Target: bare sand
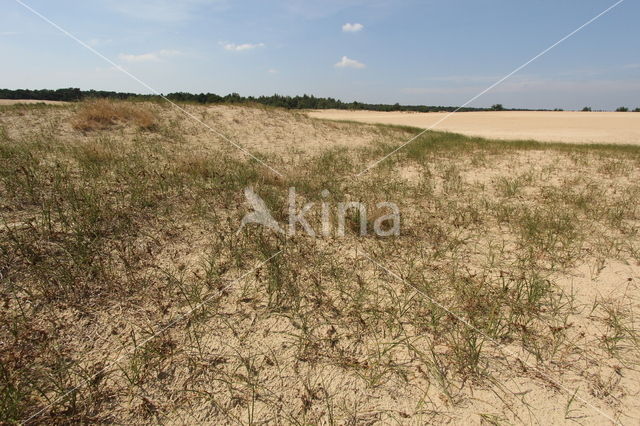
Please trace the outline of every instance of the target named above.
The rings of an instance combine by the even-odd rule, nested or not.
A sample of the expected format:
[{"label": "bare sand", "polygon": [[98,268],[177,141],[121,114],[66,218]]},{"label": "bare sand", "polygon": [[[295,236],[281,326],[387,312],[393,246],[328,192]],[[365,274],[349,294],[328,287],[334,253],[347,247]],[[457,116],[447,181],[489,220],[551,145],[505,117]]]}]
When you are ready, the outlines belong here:
[{"label": "bare sand", "polygon": [[468,135],[496,139],[528,139],[547,142],[593,143],[640,144],[640,113],[602,112],[563,112],[515,111],[487,112],[464,112],[456,113],[444,119],[449,113],[376,112],[372,111],[315,110],[308,112],[309,116],[315,118],[389,124],[427,128],[445,119],[432,130],[448,131]]},{"label": "bare sand", "polygon": [[24,100],[4,99],[0,99],[0,105],[4,105],[27,104],[52,104],[50,105],[59,104],[66,104],[67,102],[60,101],[38,100]]}]

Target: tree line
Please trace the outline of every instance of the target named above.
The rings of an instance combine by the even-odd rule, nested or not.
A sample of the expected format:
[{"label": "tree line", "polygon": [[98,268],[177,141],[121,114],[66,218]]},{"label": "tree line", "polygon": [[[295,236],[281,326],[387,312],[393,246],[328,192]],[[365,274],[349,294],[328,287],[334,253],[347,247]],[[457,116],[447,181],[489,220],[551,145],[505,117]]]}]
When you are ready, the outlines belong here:
[{"label": "tree line", "polygon": [[[61,101],[72,102],[95,98],[144,100],[157,101],[161,100],[163,96],[172,101],[206,104],[237,103],[235,104],[251,103],[290,109],[332,109],[355,110],[390,111],[434,112],[439,111],[455,111],[457,107],[447,106],[439,106],[387,104],[373,104],[358,102],[345,102],[332,98],[322,98],[311,95],[295,96],[286,96],[278,95],[254,97],[250,96],[246,97],[233,93],[223,96],[211,93],[204,93],[196,94],[184,92],[170,93],[162,96],[110,91],[82,90],[78,88],[64,88],[55,90],[45,89],[40,90],[22,89],[13,90],[9,89],[0,89],[0,99],[15,99]],[[495,109],[495,106],[491,108],[476,108],[466,107],[458,110],[462,111],[481,111]]]},{"label": "tree line", "polygon": [[[465,112],[472,111],[530,111],[526,109],[507,109],[501,104],[496,104],[488,108],[474,108],[470,107],[458,108],[453,106],[402,105],[398,104],[373,104],[358,102],[345,102],[331,98],[322,98],[311,95],[295,96],[286,96],[278,95],[254,97],[250,96],[246,97],[233,93],[223,96],[211,93],[204,93],[196,94],[185,92],[170,93],[162,96],[110,91],[82,90],[78,88],[64,88],[55,90],[45,89],[38,90],[24,89],[0,89],[0,99],[40,100],[73,102],[88,99],[103,98],[125,100],[123,99],[158,101],[165,97],[171,101],[204,104],[215,104],[232,103],[237,104],[250,103],[289,109],[326,109],[387,111],[433,112],[443,111],[450,112],[456,110]],[[621,107],[616,110],[622,112],[629,111],[627,107]],[[585,107],[582,111],[591,111],[591,107]],[[633,112],[640,112],[640,108],[635,108]],[[562,109],[555,109],[555,111],[562,111]]]}]

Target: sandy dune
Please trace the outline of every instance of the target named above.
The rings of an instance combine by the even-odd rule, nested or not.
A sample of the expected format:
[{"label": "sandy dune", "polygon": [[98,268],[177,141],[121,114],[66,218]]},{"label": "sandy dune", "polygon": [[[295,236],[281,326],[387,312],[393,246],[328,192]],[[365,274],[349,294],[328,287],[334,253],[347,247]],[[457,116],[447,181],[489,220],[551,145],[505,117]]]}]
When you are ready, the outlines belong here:
[{"label": "sandy dune", "polygon": [[[16,283],[0,287],[0,301],[8,300],[0,314],[0,364],[14,376],[0,373],[0,388],[22,391],[9,410],[0,403],[0,417],[60,424],[90,417],[95,423],[225,424],[259,418],[301,423],[398,424],[606,424],[610,416],[619,424],[636,424],[640,414],[640,340],[636,319],[640,310],[640,239],[635,231],[640,221],[640,153],[628,150],[556,149],[501,149],[503,144],[470,144],[467,151],[450,144],[396,156],[392,167],[375,167],[358,179],[353,175],[380,158],[382,150],[405,143],[413,131],[314,119],[284,109],[227,105],[184,105],[189,113],[283,172],[280,180],[207,128],[165,103],[102,102],[71,104],[57,108],[0,108],[0,270]],[[254,224],[237,233],[243,216],[250,210],[242,194],[246,185],[256,185],[286,221],[288,189],[299,183],[315,206],[307,218],[317,231],[325,184],[337,198],[330,205],[334,230],[336,201],[360,199],[370,204],[389,199],[402,205],[401,238],[360,238],[351,227],[344,239],[299,237],[283,241]],[[635,120],[640,114],[533,113],[534,118],[549,116],[547,129],[586,131],[567,120],[564,128],[556,117]],[[475,130],[506,122],[516,132],[521,113],[460,114],[451,119],[477,120]],[[336,119],[440,118],[443,114],[336,113]],[[279,248],[288,247],[273,268],[255,269],[256,256]],[[431,293],[386,273],[386,265],[429,286]],[[209,302],[202,315],[191,316],[194,299]],[[72,407],[62,396],[77,383],[77,401]],[[459,318],[472,318],[484,328],[478,328]],[[154,126],[139,118],[151,113]]]},{"label": "sandy dune", "polygon": [[[433,129],[497,139],[530,139],[551,142],[640,144],[640,113],[596,112],[534,112],[507,111],[503,112],[468,112],[452,114]],[[448,113],[428,113],[319,110],[309,112],[310,117],[337,120],[349,120],[370,123],[378,123],[413,126],[423,128],[428,128],[446,117]]]}]

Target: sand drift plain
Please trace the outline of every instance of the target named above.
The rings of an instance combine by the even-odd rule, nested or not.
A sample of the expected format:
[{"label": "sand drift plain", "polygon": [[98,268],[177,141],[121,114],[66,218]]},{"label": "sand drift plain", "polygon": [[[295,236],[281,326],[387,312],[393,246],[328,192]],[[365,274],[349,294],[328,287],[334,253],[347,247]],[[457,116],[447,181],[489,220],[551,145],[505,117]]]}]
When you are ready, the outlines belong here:
[{"label": "sand drift plain", "polygon": [[[510,140],[514,139],[550,142],[593,143],[640,144],[640,113],[626,112],[578,112],[556,111],[489,111],[485,112],[460,112],[449,116],[432,130],[445,131],[494,139]],[[447,116],[447,112],[435,113],[356,111],[332,110],[315,110],[308,113],[310,116],[316,118],[409,126],[420,128],[429,128]]]}]

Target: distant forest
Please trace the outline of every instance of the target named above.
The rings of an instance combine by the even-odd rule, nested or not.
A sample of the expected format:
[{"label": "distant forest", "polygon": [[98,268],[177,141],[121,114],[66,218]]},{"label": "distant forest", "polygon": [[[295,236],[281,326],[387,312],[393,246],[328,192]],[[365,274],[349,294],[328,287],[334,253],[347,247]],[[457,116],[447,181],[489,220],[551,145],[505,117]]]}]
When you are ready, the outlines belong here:
[{"label": "distant forest", "polygon": [[[410,111],[421,112],[454,111],[458,107],[450,106],[428,106],[420,105],[414,106],[379,104],[370,104],[358,102],[345,102],[331,98],[320,98],[308,95],[290,97],[278,95],[254,97],[244,97],[234,93],[225,96],[209,93],[196,94],[180,92],[163,95],[168,99],[175,102],[187,102],[203,104],[236,103],[255,103],[270,106],[291,109],[332,109],[386,111]],[[16,90],[0,89],[0,99],[17,99],[63,101],[71,102],[94,98],[146,100],[160,100],[162,96],[154,95],[147,95],[109,91],[83,90],[76,88],[63,88],[65,89],[50,90],[46,89],[40,90],[20,89]],[[460,111],[474,111],[503,110],[502,105],[498,104],[490,108],[461,108]]]}]

